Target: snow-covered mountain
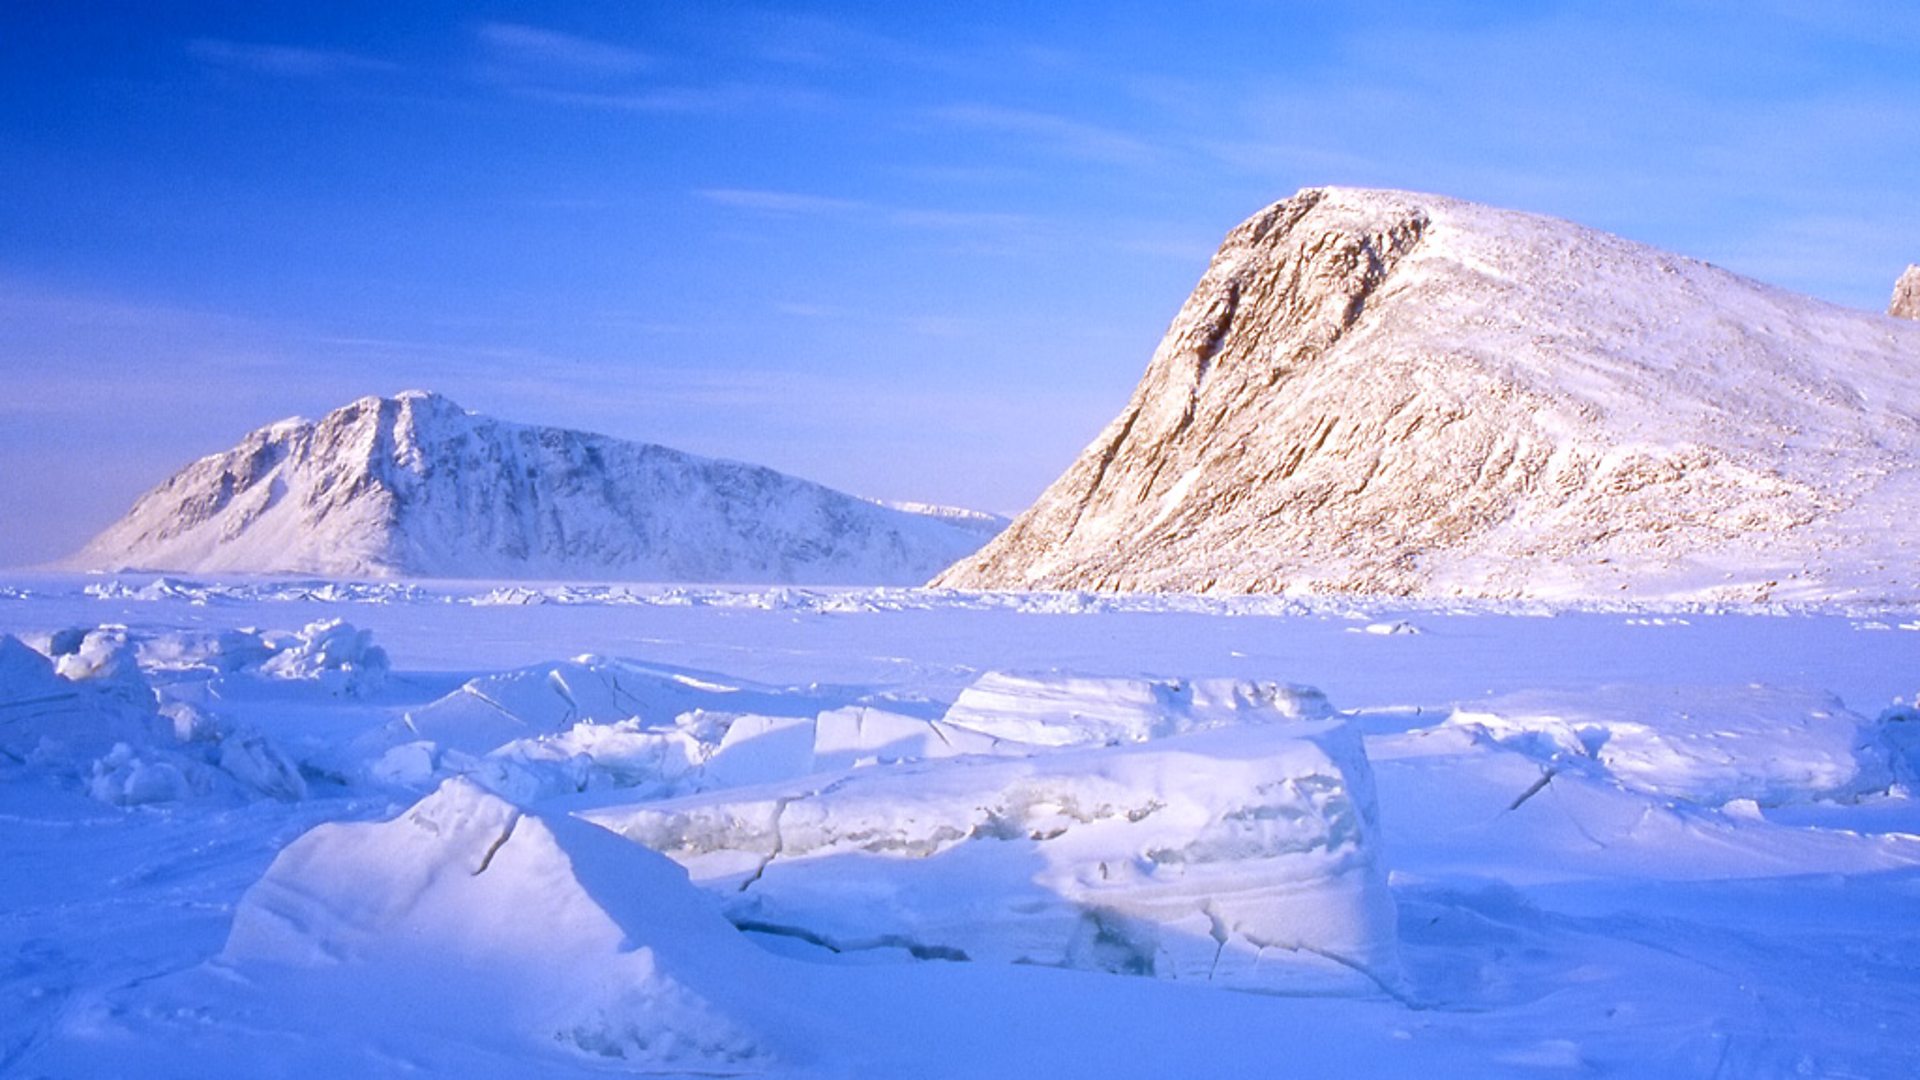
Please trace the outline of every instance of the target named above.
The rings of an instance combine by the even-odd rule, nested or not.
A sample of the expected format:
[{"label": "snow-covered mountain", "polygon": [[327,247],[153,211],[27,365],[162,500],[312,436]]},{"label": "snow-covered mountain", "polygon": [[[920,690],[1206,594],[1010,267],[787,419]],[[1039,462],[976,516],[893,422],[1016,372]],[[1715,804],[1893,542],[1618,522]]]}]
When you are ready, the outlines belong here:
[{"label": "snow-covered mountain", "polygon": [[936,579],[953,587],[1246,592],[1298,591],[1573,598],[1920,598],[1920,324],[1837,307],[1564,221],[1418,194],[1329,188],[1304,190],[1233,229],[1158,349],[1127,408],[1040,499],[991,544]]},{"label": "snow-covered mountain", "polygon": [[71,567],[371,576],[554,578],[832,584],[906,584],[922,582],[987,539],[977,524],[891,508],[760,467],[699,457],[666,448],[562,429],[517,424],[468,413],[442,395],[413,391],[391,398],[365,397],[314,421],[291,419],[258,429],[231,450],[196,461],[138,500],[130,512],[67,561]]},{"label": "snow-covered mountain", "polygon": [[1916,320],[1920,320],[1920,264],[1910,265],[1898,280],[1887,313],[1892,316]]},{"label": "snow-covered mountain", "polygon": [[935,519],[977,535],[982,543],[993,538],[1010,524],[1010,518],[997,514],[968,508],[912,501],[883,501],[882,505],[903,512]]}]

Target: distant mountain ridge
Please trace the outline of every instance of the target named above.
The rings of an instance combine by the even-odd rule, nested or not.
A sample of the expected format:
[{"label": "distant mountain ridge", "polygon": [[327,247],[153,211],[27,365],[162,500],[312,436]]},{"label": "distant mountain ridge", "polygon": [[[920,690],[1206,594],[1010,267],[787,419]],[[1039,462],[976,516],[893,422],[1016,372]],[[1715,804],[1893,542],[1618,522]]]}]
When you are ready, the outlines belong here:
[{"label": "distant mountain ridge", "polygon": [[[1559,220],[1410,192],[1308,188],[1233,229],[1168,332],[1126,408],[1034,505],[985,548],[939,576],[936,585],[992,589],[1329,593],[1577,599],[1920,601],[1920,325],[1794,295],[1701,263]],[[1920,286],[1920,271],[1909,271],[1901,295]]]},{"label": "distant mountain ridge", "polygon": [[392,398],[364,397],[315,421],[285,420],[254,431],[231,450],[195,461],[137,501],[132,510],[65,563],[74,568],[330,575],[884,585],[919,584],[990,536],[981,522],[894,509],[761,467],[700,457],[664,447],[557,428],[522,425],[469,413],[442,395],[411,390]]}]

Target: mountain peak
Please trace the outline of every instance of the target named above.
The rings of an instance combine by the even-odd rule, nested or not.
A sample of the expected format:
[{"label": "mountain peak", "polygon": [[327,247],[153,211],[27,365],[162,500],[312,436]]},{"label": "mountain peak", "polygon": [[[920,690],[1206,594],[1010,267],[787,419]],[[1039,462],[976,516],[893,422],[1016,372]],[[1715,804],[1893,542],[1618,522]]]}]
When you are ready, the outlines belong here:
[{"label": "mountain peak", "polygon": [[1899,525],[1920,513],[1920,486],[1907,463],[1920,446],[1920,326],[1888,335],[1886,320],[1756,283],[1706,264],[1552,218],[1408,192],[1312,187],[1260,211],[1231,231],[1164,338],[1127,407],[1037,503],[980,552],[937,581],[954,587],[1697,599],[1912,594],[1920,577],[1896,541]]},{"label": "mountain peak", "polygon": [[887,584],[918,584],[986,540],[978,526],[891,509],[767,469],[577,431],[517,424],[466,412],[444,395],[409,390],[393,397],[364,396],[313,421],[283,421],[254,431],[232,450],[197,460],[139,500],[131,511],[67,563],[79,568],[387,576]]}]

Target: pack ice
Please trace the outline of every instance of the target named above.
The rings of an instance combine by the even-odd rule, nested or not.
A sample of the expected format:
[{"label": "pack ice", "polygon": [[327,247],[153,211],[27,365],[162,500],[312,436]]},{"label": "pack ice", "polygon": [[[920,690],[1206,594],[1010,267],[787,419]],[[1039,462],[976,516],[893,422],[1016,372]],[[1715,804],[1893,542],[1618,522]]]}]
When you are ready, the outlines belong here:
[{"label": "pack ice", "polygon": [[361,740],[365,779],[415,789],[460,776],[516,802],[563,808],[683,862],[740,926],[837,952],[1032,963],[1146,974],[1258,989],[1372,993],[1394,982],[1393,907],[1377,862],[1371,778],[1358,740],[1313,688],[1244,680],[1111,679],[1077,675],[987,673],[962,689],[943,717],[921,717],[820,689],[801,693],[591,656],[477,678]]},{"label": "pack ice", "polygon": [[263,795],[289,800],[305,797],[308,785],[299,765],[278,744],[252,725],[228,721],[213,704],[215,681],[187,680],[160,693],[149,676],[189,669],[213,674],[236,696],[247,679],[299,684],[318,695],[351,696],[373,691],[385,677],[388,659],[367,633],[339,620],[322,620],[295,632],[220,631],[208,633],[132,634],[124,627],[71,628],[44,636],[45,654],[6,634],[0,637],[0,754],[54,780],[76,780],[98,801],[125,806],[163,804],[210,795],[231,800]]},{"label": "pack ice", "polygon": [[[1910,1075],[1920,1059],[1900,1033],[1920,990],[1910,907],[1920,872],[1920,710],[1911,705],[1912,613],[1503,612],[1164,598],[805,592],[578,591],[547,605],[485,603],[491,583],[406,594],[296,582],[241,589],[78,580],[0,599],[0,1075],[580,1075],[1006,1076],[1315,1075]],[[1314,689],[1266,676],[1318,671],[1343,711]],[[1231,672],[1223,678],[1160,678],[1153,670]],[[535,662],[563,639],[578,656]]]},{"label": "pack ice", "polygon": [[989,676],[962,694],[943,722],[949,729],[992,737],[991,753],[841,771],[669,799],[594,805],[580,815],[671,856],[722,898],[735,924],[831,950],[1089,968],[1271,991],[1376,992],[1396,981],[1392,902],[1377,858],[1372,780],[1358,739],[1313,690],[1256,683]]}]

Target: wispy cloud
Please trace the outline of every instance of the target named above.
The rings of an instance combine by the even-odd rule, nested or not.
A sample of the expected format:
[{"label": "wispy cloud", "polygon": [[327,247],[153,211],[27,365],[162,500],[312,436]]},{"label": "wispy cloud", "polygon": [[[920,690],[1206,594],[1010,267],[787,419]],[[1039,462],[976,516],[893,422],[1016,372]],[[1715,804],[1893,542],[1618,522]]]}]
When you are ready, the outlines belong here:
[{"label": "wispy cloud", "polygon": [[696,190],[696,196],[717,205],[771,216],[788,217],[856,217],[879,223],[909,228],[935,230],[1001,229],[1030,229],[1043,224],[1031,215],[1010,212],[955,210],[896,206],[855,199],[771,190],[716,188]]},{"label": "wispy cloud", "polygon": [[[1803,289],[1826,282],[1847,282],[1854,287],[1841,298],[1856,308],[1878,312],[1883,309],[1901,269],[1912,257],[1912,249],[1901,242],[1911,232],[1889,227],[1884,215],[1868,213],[1853,216],[1832,213],[1816,214],[1755,222],[1749,231],[1728,242],[1717,244],[1707,255],[1735,271],[1790,288]],[[1910,224],[1920,219],[1920,215],[1904,215]]]},{"label": "wispy cloud", "polygon": [[723,206],[782,216],[812,216],[860,213],[876,209],[872,204],[858,200],[798,193],[766,190],[721,188],[697,190],[696,194],[707,201]]},{"label": "wispy cloud", "polygon": [[1257,176],[1274,175],[1292,177],[1303,175],[1338,179],[1371,177],[1383,171],[1379,162],[1358,153],[1317,144],[1242,138],[1198,141],[1195,145],[1198,151],[1229,167]]},{"label": "wispy cloud", "polygon": [[[1203,266],[1217,246],[1218,237],[1210,226],[1193,227],[1162,223],[1101,221],[1096,225],[1014,212],[918,208],[856,199],[771,190],[725,188],[696,190],[694,195],[716,205],[769,218],[794,220],[815,219],[940,234],[945,250],[973,255],[1025,257],[1068,249],[1099,250]],[[798,317],[855,317],[855,312],[813,304],[790,303],[775,306],[783,314]],[[949,338],[962,332],[957,322],[936,317],[902,328],[909,332]]]},{"label": "wispy cloud", "polygon": [[845,314],[842,309],[827,305],[799,302],[777,302],[772,307],[777,313],[791,317],[805,319],[826,319],[839,317]]},{"label": "wispy cloud", "polygon": [[960,104],[934,109],[929,115],[941,123],[982,132],[1012,136],[1029,140],[1071,156],[1115,164],[1145,164],[1162,157],[1162,150],[1149,141],[1121,131],[1053,113],[975,104]]},{"label": "wispy cloud", "polygon": [[198,38],[188,42],[186,47],[188,54],[209,65],[282,77],[313,78],[355,71],[390,71],[398,69],[398,65],[390,61],[343,51],[288,45],[238,42],[211,38]]},{"label": "wispy cloud", "polygon": [[984,211],[963,211],[928,209],[895,208],[888,211],[889,220],[906,227],[934,229],[1014,229],[1031,227],[1037,223],[1033,216],[1012,212]]},{"label": "wispy cloud", "polygon": [[832,321],[878,328],[890,334],[903,334],[920,337],[953,339],[977,336],[983,327],[979,319],[948,314],[881,312],[811,302],[781,301],[770,305],[775,313],[791,318],[812,321]]},{"label": "wispy cloud", "polygon": [[626,91],[588,91],[540,86],[514,88],[521,96],[547,104],[606,111],[657,114],[689,114],[735,112],[753,109],[803,109],[813,107],[826,100],[824,95],[804,89],[736,84],[709,86],[664,86]]},{"label": "wispy cloud", "polygon": [[486,22],[475,29],[476,36],[499,59],[526,66],[565,70],[570,73],[600,76],[621,76],[634,74],[654,65],[653,58],[640,50],[530,25],[502,22]]}]

